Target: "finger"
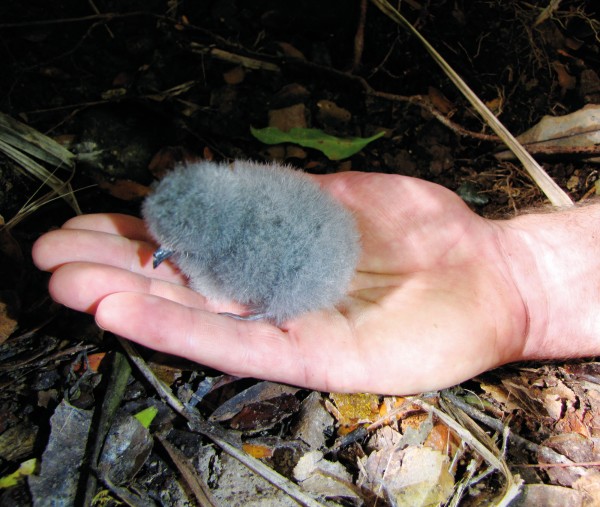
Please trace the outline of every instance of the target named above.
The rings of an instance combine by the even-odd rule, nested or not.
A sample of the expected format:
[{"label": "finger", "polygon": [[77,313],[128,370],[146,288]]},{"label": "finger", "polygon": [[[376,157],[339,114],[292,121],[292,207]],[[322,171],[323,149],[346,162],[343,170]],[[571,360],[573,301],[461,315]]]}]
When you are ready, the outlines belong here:
[{"label": "finger", "polygon": [[130,240],[124,237],[103,232],[74,229],[59,229],[48,233],[37,240],[32,249],[32,254],[34,262],[38,268],[47,271],[53,271],[62,265],[73,262],[87,262],[117,267],[131,272],[180,284],[184,284],[186,280],[172,264],[166,262],[154,269],[152,265],[152,256],[155,246],[143,241]]},{"label": "finger", "polygon": [[111,214],[101,213],[99,214],[89,214],[77,216],[67,221],[62,227],[64,229],[80,229],[101,232],[123,236],[130,239],[135,240],[152,242],[153,241],[147,230],[143,221],[139,218],[133,216],[121,214]]},{"label": "finger", "polygon": [[54,300],[73,309],[90,313],[94,313],[99,302],[108,295],[117,292],[135,292],[154,295],[171,300],[186,306],[212,310],[214,305],[208,302],[205,297],[184,286],[155,279],[114,267],[97,264],[79,262],[66,264],[55,271],[49,282],[49,291]]},{"label": "finger", "polygon": [[153,349],[183,357],[237,376],[247,376],[302,385],[305,383],[298,350],[294,347],[295,341],[289,340],[287,334],[278,328],[263,321],[240,321],[224,316],[191,308],[154,296],[132,293],[116,293],[108,296],[99,303],[96,314],[96,320],[99,326],[114,333]]}]

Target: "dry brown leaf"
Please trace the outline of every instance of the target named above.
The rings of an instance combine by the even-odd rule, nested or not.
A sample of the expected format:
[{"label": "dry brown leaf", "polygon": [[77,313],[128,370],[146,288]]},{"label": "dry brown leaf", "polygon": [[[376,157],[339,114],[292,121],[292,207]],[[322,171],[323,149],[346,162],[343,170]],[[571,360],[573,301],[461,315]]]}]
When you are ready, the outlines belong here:
[{"label": "dry brown leaf", "polygon": [[[508,390],[513,400],[519,403],[521,409],[526,411],[532,414],[536,414],[541,417],[545,412],[543,403],[540,399],[541,393],[540,389],[534,387],[522,379],[515,378],[513,379],[503,379],[502,382],[503,386]],[[544,425],[552,422],[549,417],[544,419]]]},{"label": "dry brown leaf", "polygon": [[[577,463],[586,463],[592,461],[594,456],[593,443],[589,440],[577,434],[569,434],[565,435],[554,435],[543,442],[544,446],[552,449],[556,451],[574,462],[573,466],[557,466],[545,467],[545,471],[553,483],[563,486],[572,486],[574,482],[588,474],[589,470],[583,467],[577,465]],[[538,463],[549,463],[538,451]]]},{"label": "dry brown leaf", "polygon": [[230,427],[237,430],[254,432],[259,431],[264,431],[273,427],[297,412],[300,406],[298,399],[293,394],[282,394],[276,398],[260,402],[252,403],[244,406],[229,422]]},{"label": "dry brown leaf", "polygon": [[368,487],[382,496],[392,498],[396,506],[432,506],[442,504],[449,498],[452,493],[454,485],[454,478],[449,469],[450,462],[445,453],[441,453],[428,447],[410,446],[402,450],[397,447],[393,447],[374,452],[362,460],[363,464],[362,473],[358,483],[362,486]]},{"label": "dry brown leaf", "polygon": [[585,416],[587,412],[584,405],[577,408],[573,407],[568,408],[563,417],[559,420],[555,426],[555,431],[563,433],[577,433],[586,437],[590,437],[591,435],[590,429],[585,421]]},{"label": "dry brown leaf", "polygon": [[334,127],[347,124],[352,118],[350,111],[337,105],[335,102],[323,99],[317,102],[317,118],[321,124],[327,127],[329,126]]},{"label": "dry brown leaf", "polygon": [[406,433],[410,429],[416,430],[420,428],[425,421],[429,420],[430,415],[424,412],[419,413],[410,415],[404,418],[401,422],[401,428],[403,433]]},{"label": "dry brown leaf", "polygon": [[357,394],[331,393],[330,397],[333,403],[335,409],[333,415],[337,419],[340,426],[340,434],[348,433],[361,424],[372,422],[379,416],[379,397],[371,394]]},{"label": "dry brown leaf", "polygon": [[[600,138],[600,104],[590,104],[577,111],[563,116],[545,116],[536,125],[517,137],[530,153],[548,154],[572,154],[590,157],[594,161],[598,161]],[[500,160],[509,160],[515,158],[509,151],[503,151],[496,154],[496,158]]]},{"label": "dry brown leaf", "polygon": [[436,423],[425,441],[424,445],[433,449],[451,456],[454,456],[460,443],[457,437],[450,430],[446,425],[440,423]]},{"label": "dry brown leaf", "polygon": [[548,415],[556,421],[560,420],[567,409],[573,406],[577,399],[573,391],[569,388],[561,381],[557,381],[555,385],[542,390],[542,395],[541,400]]},{"label": "dry brown leaf", "polygon": [[162,358],[161,354],[156,354],[148,361],[148,365],[156,376],[167,386],[171,386],[182,377],[182,369],[177,365],[173,365],[161,360]]},{"label": "dry brown leaf", "polygon": [[584,493],[586,498],[584,505],[589,506],[600,506],[600,472],[594,471],[590,471],[590,474],[580,478],[573,484],[573,488]]},{"label": "dry brown leaf", "polygon": [[306,58],[302,52],[292,45],[286,42],[281,41],[276,44],[280,47],[283,54],[290,57],[297,58],[302,60],[306,60]]},{"label": "dry brown leaf", "polygon": [[230,427],[244,431],[249,431],[253,432],[266,430],[274,426],[298,411],[300,407],[300,403],[296,396],[298,388],[272,382],[265,381],[258,383],[239,393],[222,404],[211,414],[209,420],[222,422],[229,421]]},{"label": "dry brown leaf", "polygon": [[269,446],[264,445],[247,443],[243,443],[242,448],[244,451],[255,458],[260,459],[271,457],[273,453],[273,449]]},{"label": "dry brown leaf", "polygon": [[110,195],[119,199],[127,201],[142,199],[150,193],[150,189],[149,187],[130,180],[117,180],[114,182],[103,181],[99,182],[99,187],[108,191]]},{"label": "dry brown leaf", "polygon": [[576,463],[584,463],[594,461],[599,458],[594,449],[594,444],[592,440],[576,433],[563,434],[555,435],[547,439],[544,444],[567,457]]},{"label": "dry brown leaf", "polygon": [[502,385],[498,384],[481,383],[480,386],[482,390],[486,393],[495,401],[502,407],[505,412],[513,412],[521,407],[517,404],[516,404],[510,394]]},{"label": "dry brown leaf", "polygon": [[333,425],[333,417],[326,409],[323,402],[322,395],[318,392],[314,391],[302,401],[301,408],[296,424],[293,430],[293,438],[306,443],[311,449],[316,450],[323,448],[326,444],[326,435],[327,429]]},{"label": "dry brown leaf", "polygon": [[559,84],[563,91],[575,89],[577,82],[576,78],[569,73],[565,65],[558,61],[553,61],[552,66],[556,73]]},{"label": "dry brown leaf", "polygon": [[84,369],[88,368],[92,372],[97,373],[99,369],[102,362],[106,356],[106,352],[99,352],[101,353],[88,354],[86,357],[86,361],[73,366],[73,371],[79,373],[83,373]]},{"label": "dry brown leaf", "polygon": [[436,109],[446,115],[448,115],[456,109],[455,105],[438,89],[430,86],[428,89],[428,97],[429,99]]},{"label": "dry brown leaf", "polygon": [[0,344],[4,343],[12,334],[16,330],[18,326],[18,321],[12,317],[10,315],[9,307],[2,301],[0,301]]},{"label": "dry brown leaf", "polygon": [[313,493],[320,495],[333,497],[337,496],[358,499],[358,497],[351,486],[352,482],[351,476],[342,464],[338,462],[332,462],[325,459],[320,451],[312,451],[305,454],[298,462],[293,471],[294,477],[304,489]]},{"label": "dry brown leaf", "polygon": [[571,378],[593,382],[600,385],[600,362],[586,362],[582,363],[578,362],[576,363],[564,365],[561,369]]},{"label": "dry brown leaf", "polygon": [[308,128],[307,117],[308,113],[305,104],[299,103],[291,106],[278,109],[273,109],[268,112],[269,119],[268,126],[277,128],[284,132],[288,132],[292,128]]},{"label": "dry brown leaf", "polygon": [[600,393],[596,390],[589,390],[587,394],[586,403],[588,405],[584,417],[584,421],[590,432],[590,435],[594,438],[600,438]]},{"label": "dry brown leaf", "polygon": [[523,487],[523,494],[519,501],[519,507],[584,507],[585,495],[581,492],[570,488],[553,485],[541,484],[530,484]]},{"label": "dry brown leaf", "polygon": [[246,72],[243,66],[239,65],[230,69],[223,74],[223,78],[225,82],[230,85],[235,85],[239,84],[243,82],[245,78]]},{"label": "dry brown leaf", "polygon": [[578,170],[576,170],[574,174],[568,179],[566,186],[569,191],[573,191],[577,189],[580,185],[581,181],[580,175]]},{"label": "dry brown leaf", "polygon": [[[166,146],[157,151],[152,158],[148,166],[149,170],[154,177],[159,180],[168,172],[178,165],[184,163],[188,163],[196,161],[199,158],[183,146]],[[204,159],[208,160],[212,160],[212,153],[209,159],[206,155],[206,150]]]},{"label": "dry brown leaf", "polygon": [[375,430],[370,437],[366,449],[369,451],[375,451],[393,447],[397,445],[402,441],[403,435],[396,429],[390,426],[384,426]]}]

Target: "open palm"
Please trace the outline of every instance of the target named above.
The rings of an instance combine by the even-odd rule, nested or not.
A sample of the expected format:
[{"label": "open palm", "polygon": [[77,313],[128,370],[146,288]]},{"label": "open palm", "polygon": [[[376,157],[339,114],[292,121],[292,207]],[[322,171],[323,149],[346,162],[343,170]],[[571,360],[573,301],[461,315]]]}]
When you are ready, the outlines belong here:
[{"label": "open palm", "polygon": [[178,355],[232,374],[273,380],[326,391],[362,391],[403,394],[450,386],[492,367],[520,358],[525,342],[527,316],[524,305],[514,284],[502,248],[502,223],[483,219],[471,211],[454,193],[436,184],[401,176],[353,172],[317,177],[317,181],[354,213],[361,233],[362,258],[347,299],[337,309],[314,312],[293,319],[280,328],[263,321],[240,321],[216,313],[242,311],[236,304],[215,304],[185,286],[185,278],[166,262],[154,271],[152,264],[153,245],[141,220],[130,216],[103,214],[77,217],[39,239],[32,252],[38,267],[53,272],[49,288],[54,299],[74,309],[94,313],[99,326],[151,348]]}]

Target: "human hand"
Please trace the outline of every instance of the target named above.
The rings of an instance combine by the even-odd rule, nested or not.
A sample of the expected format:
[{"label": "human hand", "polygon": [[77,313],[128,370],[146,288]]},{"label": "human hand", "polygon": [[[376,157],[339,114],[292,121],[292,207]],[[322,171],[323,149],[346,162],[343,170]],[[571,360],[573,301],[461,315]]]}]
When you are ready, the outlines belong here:
[{"label": "human hand", "polygon": [[354,213],[361,233],[362,257],[347,300],[335,310],[324,310],[303,315],[278,328],[265,321],[239,321],[215,312],[241,312],[238,304],[214,304],[185,286],[185,280],[167,261],[155,270],[151,267],[154,248],[141,219],[117,214],[84,215],[68,221],[62,229],[45,234],[34,245],[33,258],[39,268],[53,272],[49,288],[53,299],[74,309],[95,314],[98,326],[148,347],[187,358],[231,374],[272,380],[325,391],[362,391],[399,394],[413,393],[452,385],[498,365],[522,358],[527,340],[528,314],[503,250],[502,227],[473,213],[453,192],[432,183],[401,176],[370,173],[342,173],[315,178],[319,183]]}]

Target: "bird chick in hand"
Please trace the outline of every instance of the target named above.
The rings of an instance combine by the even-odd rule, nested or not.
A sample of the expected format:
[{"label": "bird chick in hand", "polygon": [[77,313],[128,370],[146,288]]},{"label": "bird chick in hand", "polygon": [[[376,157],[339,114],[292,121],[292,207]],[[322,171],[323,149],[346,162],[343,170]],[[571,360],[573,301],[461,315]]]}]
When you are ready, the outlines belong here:
[{"label": "bird chick in hand", "polygon": [[214,300],[232,300],[247,306],[251,317],[268,319],[279,325],[289,319],[310,311],[332,307],[342,299],[354,274],[360,253],[359,235],[352,215],[305,174],[290,167],[273,164],[262,164],[239,160],[229,164],[199,162],[177,168],[162,179],[143,205],[142,212],[149,231],[160,246],[154,255],[154,267],[169,257],[187,277],[193,289]]}]

